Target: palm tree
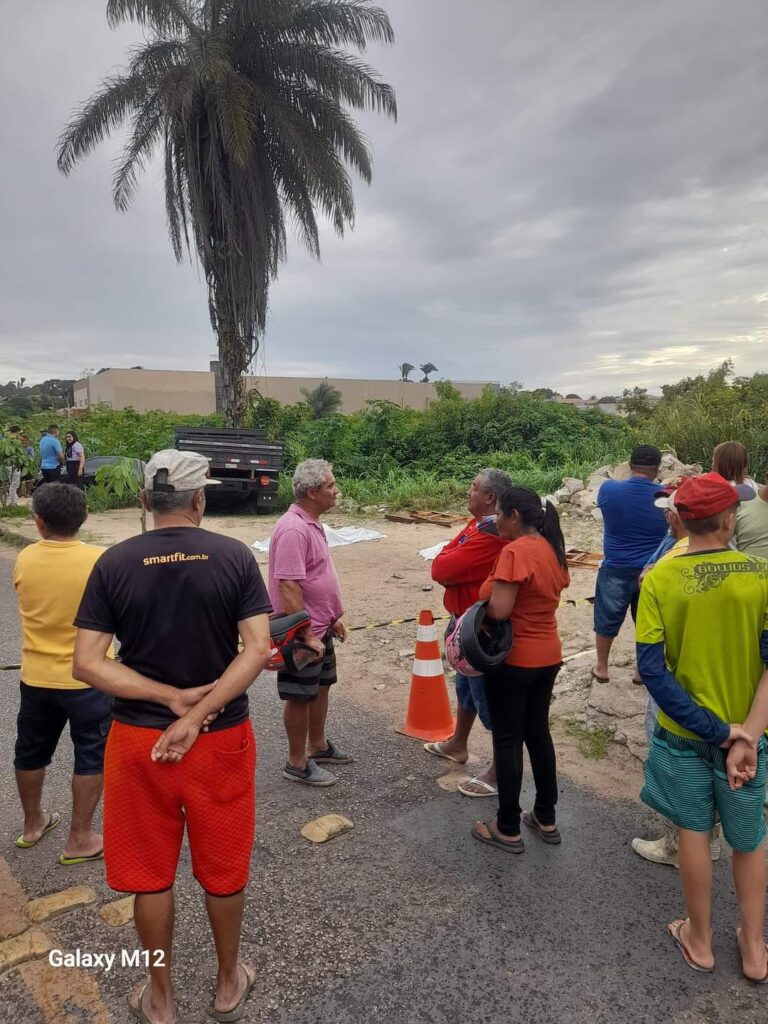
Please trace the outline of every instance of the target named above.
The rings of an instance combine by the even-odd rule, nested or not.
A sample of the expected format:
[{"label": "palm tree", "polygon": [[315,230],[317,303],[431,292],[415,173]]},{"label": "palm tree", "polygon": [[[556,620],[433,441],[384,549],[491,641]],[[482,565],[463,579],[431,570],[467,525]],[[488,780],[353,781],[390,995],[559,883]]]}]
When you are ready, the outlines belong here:
[{"label": "palm tree", "polygon": [[421,382],[429,382],[429,373],[437,372],[438,369],[433,363],[429,362],[422,365],[421,364],[419,368],[424,375],[424,376]]},{"label": "palm tree", "polygon": [[286,254],[286,219],[295,225],[299,238],[313,256],[319,257],[317,213],[327,216],[340,236],[354,221],[354,198],[348,167],[371,181],[370,150],[346,108],[371,109],[396,117],[395,93],[370,67],[343,47],[364,51],[369,43],[391,43],[394,37],[387,14],[368,0],[107,0],[107,19],[114,26],[131,19],[145,28],[145,42],[131,53],[127,68],[111,78],[82,106],[58,139],[58,167],[65,175],[114,130],[130,121],[128,140],[112,181],[116,209],[126,211],[137,190],[139,173],[159,149],[164,157],[165,203],[170,239],[177,261],[194,248],[206,277],[211,324],[218,337],[226,422],[238,424],[244,409],[244,373],[254,357],[266,324],[269,288]]},{"label": "palm tree", "polygon": [[304,398],[304,402],[311,408],[314,418],[320,419],[337,412],[341,406],[343,399],[342,393],[325,378],[317,387],[311,390],[302,387],[300,391]]},{"label": "palm tree", "polygon": [[412,364],[405,362],[397,367],[399,368],[401,375],[401,381],[405,382],[409,382],[409,374],[416,368]]}]

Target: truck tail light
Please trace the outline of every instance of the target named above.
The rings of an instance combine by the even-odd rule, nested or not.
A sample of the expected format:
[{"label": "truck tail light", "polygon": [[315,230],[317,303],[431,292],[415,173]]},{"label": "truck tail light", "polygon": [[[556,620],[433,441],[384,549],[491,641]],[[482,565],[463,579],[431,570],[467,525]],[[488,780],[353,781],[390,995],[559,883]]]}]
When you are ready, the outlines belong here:
[{"label": "truck tail light", "polygon": [[264,487],[269,486],[273,482],[271,478],[267,476],[261,476],[259,480],[260,485]]}]

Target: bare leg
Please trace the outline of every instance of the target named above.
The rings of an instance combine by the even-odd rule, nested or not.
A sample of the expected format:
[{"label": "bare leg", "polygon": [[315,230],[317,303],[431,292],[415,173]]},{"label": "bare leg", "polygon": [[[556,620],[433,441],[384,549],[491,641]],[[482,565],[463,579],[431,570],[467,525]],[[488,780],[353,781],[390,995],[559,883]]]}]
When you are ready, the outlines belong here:
[{"label": "bare leg", "polygon": [[595,634],[596,648],[596,660],[593,671],[597,676],[608,679],[609,673],[608,661],[614,638],[601,636],[600,634]]},{"label": "bare leg", "polygon": [[307,760],[306,751],[309,716],[309,702],[286,700],[284,708],[284,723],[288,740],[288,761],[294,767],[301,769],[306,767]]},{"label": "bare leg", "polygon": [[23,834],[26,841],[33,842],[40,838],[48,821],[48,814],[43,810],[41,802],[45,771],[43,767],[42,769],[27,771],[15,770],[16,781],[24,815],[24,825]]},{"label": "bare leg", "polygon": [[308,748],[313,754],[327,749],[328,744],[325,730],[329,699],[330,686],[319,686],[318,694],[309,704],[308,744]]},{"label": "bare leg", "polygon": [[765,898],[767,877],[765,848],[762,844],[758,849],[750,853],[733,851],[733,874],[739,902],[741,926],[737,934],[742,957],[743,969],[746,975],[754,980],[760,980],[768,975],[768,959],[763,931],[765,915]]},{"label": "bare leg", "polygon": [[222,1013],[231,1010],[239,1001],[247,984],[247,980],[243,971],[238,969],[238,962],[245,897],[244,892],[228,897],[217,897],[206,894],[206,907],[212,927],[218,962],[216,993],[214,1008]]},{"label": "bare leg", "polygon": [[73,797],[71,827],[63,852],[68,857],[93,856],[101,851],[103,847],[102,834],[93,832],[92,825],[93,817],[101,797],[103,778],[102,774],[94,775],[80,775],[74,774],[72,778],[72,793]]},{"label": "bare leg", "polygon": [[694,961],[704,967],[713,967],[714,961],[711,944],[711,908],[712,866],[709,847],[710,834],[681,829],[679,833],[679,867],[688,917],[681,930],[680,937]]},{"label": "bare leg", "polygon": [[[173,889],[160,893],[135,895],[134,922],[143,948],[150,951],[150,985],[145,991],[141,1000],[141,1008],[153,1024],[174,1024],[176,1018],[171,977],[171,955],[174,921],[174,904]],[[132,1004],[137,1007],[142,985],[131,994]],[[162,963],[161,958],[157,951],[162,951]]]}]

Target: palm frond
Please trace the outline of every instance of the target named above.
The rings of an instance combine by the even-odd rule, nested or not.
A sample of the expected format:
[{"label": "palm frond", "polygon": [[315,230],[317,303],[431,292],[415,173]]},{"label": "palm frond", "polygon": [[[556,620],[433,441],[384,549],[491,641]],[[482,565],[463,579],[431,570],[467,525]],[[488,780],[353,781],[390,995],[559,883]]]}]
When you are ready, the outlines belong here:
[{"label": "palm frond", "polygon": [[160,31],[196,30],[195,15],[195,6],[188,0],[107,0],[107,23],[113,28],[124,22],[133,21]]},{"label": "palm frond", "polygon": [[246,166],[252,147],[255,122],[252,106],[252,92],[247,83],[233,70],[229,70],[214,83],[212,90],[218,123],[225,146],[230,156],[241,166]]},{"label": "palm frond", "polygon": [[113,179],[113,197],[116,208],[122,212],[127,209],[135,193],[139,174],[163,135],[163,111],[155,96],[151,96],[140,110],[134,116],[129,140],[124,150]]},{"label": "palm frond", "polygon": [[115,129],[120,127],[131,112],[141,107],[147,98],[148,88],[145,79],[141,75],[113,76],[105,80],[102,89],[83,105],[61,134],[57,143],[57,166],[62,173],[68,174],[79,159],[87,155]]},{"label": "palm frond", "polygon": [[179,40],[158,39],[151,41],[133,49],[130,53],[129,70],[130,74],[144,76],[154,82],[172,70],[188,65],[188,52],[186,42]]},{"label": "palm frond", "polygon": [[300,0],[290,31],[296,39],[322,42],[330,46],[352,45],[363,52],[370,43],[390,45],[394,42],[394,34],[388,14],[381,8],[370,5],[370,0]]}]

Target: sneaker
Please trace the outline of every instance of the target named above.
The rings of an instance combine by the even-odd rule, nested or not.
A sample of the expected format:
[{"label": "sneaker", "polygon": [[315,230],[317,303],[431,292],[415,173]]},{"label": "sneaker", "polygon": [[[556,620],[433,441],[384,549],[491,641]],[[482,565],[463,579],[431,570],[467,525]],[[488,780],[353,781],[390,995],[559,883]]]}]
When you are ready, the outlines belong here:
[{"label": "sneaker", "polygon": [[719,861],[721,854],[721,848],[720,839],[717,837],[712,837],[709,844],[711,861],[715,862]]},{"label": "sneaker", "polygon": [[638,838],[632,840],[632,849],[640,856],[649,862],[668,865],[679,868],[678,852],[671,844],[666,835],[657,840],[645,840]]},{"label": "sneaker", "polygon": [[330,740],[328,740],[326,749],[313,754],[312,758],[317,764],[328,763],[332,763],[340,765],[344,765],[352,763],[354,758],[338,749]]},{"label": "sneaker", "polygon": [[330,772],[320,767],[310,757],[304,769],[296,768],[287,761],[283,771],[283,778],[316,787],[329,787],[337,782],[337,778]]}]

